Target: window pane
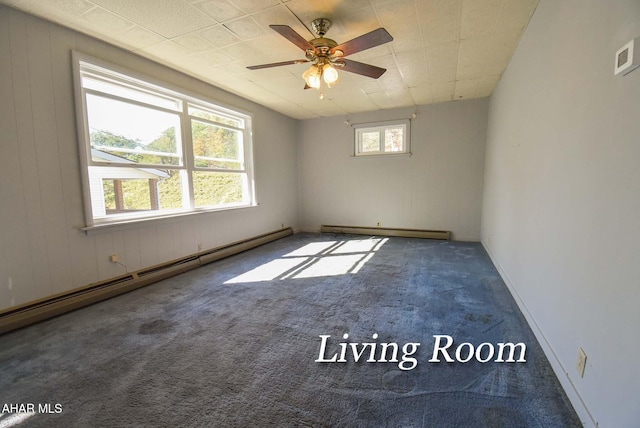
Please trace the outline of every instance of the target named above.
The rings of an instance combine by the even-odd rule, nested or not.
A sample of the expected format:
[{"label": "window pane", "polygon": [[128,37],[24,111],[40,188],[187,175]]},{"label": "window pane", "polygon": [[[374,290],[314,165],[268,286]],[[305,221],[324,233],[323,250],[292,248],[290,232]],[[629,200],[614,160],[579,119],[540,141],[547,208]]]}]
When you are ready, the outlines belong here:
[{"label": "window pane", "polygon": [[87,93],[87,111],[93,161],[109,163],[138,163],[156,165],[182,165],[181,153],[179,116],[178,115],[94,95]]},{"label": "window pane", "polygon": [[361,152],[375,152],[380,151],[380,133],[376,131],[374,132],[361,132],[361,139],[362,143],[361,148]]},{"label": "window pane", "polygon": [[103,217],[107,215],[180,209],[188,205],[188,199],[184,202],[183,192],[184,184],[181,177],[184,172],[177,170],[163,170],[147,168],[143,169],[111,167],[89,167],[89,174],[93,214],[95,218]]},{"label": "window pane", "polygon": [[193,173],[194,202],[196,207],[203,207],[217,205],[222,205],[237,204],[245,202],[246,174],[240,173],[210,172],[197,171]]},{"label": "window pane", "polygon": [[229,129],[192,120],[192,136],[195,166],[202,168],[214,168],[240,170],[244,168],[243,160],[242,139],[242,132]]},{"label": "window pane", "polygon": [[385,152],[396,152],[403,151],[403,127],[385,129]]},{"label": "window pane", "polygon": [[82,78],[82,83],[83,87],[89,89],[119,96],[120,97],[137,101],[177,111],[181,110],[180,101],[176,99],[140,89],[133,88],[120,83],[116,83],[104,78],[89,75],[85,72]]},{"label": "window pane", "polygon": [[239,128],[244,128],[244,120],[224,115],[220,113],[189,105],[188,112],[189,110],[189,115],[200,118],[205,119],[222,124],[233,126]]},{"label": "window pane", "polygon": [[87,219],[89,227],[132,220],[140,220],[223,207],[232,208],[254,204],[251,135],[251,117],[207,100],[184,94],[161,83],[153,83],[108,69],[106,65],[98,65],[79,53],[74,64],[76,90],[80,88],[83,98],[77,112],[82,128],[79,144],[83,153],[88,155],[86,161],[87,168],[82,171],[83,184],[88,191],[84,209],[94,218]]}]

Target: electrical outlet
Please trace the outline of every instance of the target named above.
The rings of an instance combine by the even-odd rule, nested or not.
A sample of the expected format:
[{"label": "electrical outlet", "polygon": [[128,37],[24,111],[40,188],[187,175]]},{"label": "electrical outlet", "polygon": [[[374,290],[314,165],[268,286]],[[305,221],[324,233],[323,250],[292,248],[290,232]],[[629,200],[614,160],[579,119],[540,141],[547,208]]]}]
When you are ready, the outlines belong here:
[{"label": "electrical outlet", "polygon": [[110,257],[110,261],[113,263],[117,263],[118,261],[118,255],[116,254],[112,254]]},{"label": "electrical outlet", "polygon": [[379,220],[376,225],[378,227],[382,226],[381,225],[381,223]]},{"label": "electrical outlet", "polygon": [[584,373],[586,366],[587,357],[583,349],[579,347],[576,368],[580,376],[580,377],[584,377]]},{"label": "electrical outlet", "polygon": [[281,228],[284,228],[284,223],[282,223],[281,226]]}]

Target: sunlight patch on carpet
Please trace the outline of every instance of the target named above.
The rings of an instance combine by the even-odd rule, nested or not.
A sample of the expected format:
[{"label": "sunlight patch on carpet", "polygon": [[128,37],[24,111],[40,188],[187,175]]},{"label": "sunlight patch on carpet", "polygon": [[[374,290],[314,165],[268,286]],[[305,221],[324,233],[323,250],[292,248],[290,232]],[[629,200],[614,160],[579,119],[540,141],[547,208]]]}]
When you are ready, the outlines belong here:
[{"label": "sunlight patch on carpet", "polygon": [[366,239],[309,243],[276,259],[272,260],[233,278],[225,282],[225,284],[260,282],[291,278],[298,279],[353,274],[357,274],[362,268],[388,240],[388,238],[369,238]]}]

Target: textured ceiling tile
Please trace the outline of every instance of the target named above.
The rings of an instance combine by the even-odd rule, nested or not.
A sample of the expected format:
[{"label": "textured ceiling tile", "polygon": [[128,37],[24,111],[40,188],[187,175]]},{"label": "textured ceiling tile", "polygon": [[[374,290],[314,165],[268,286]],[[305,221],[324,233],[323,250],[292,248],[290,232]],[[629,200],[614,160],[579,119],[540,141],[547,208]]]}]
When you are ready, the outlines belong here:
[{"label": "textured ceiling tile", "polygon": [[484,71],[487,56],[491,50],[492,37],[488,36],[461,40],[458,53],[458,63],[456,77],[457,80],[463,80],[481,77]]},{"label": "textured ceiling tile", "polygon": [[214,68],[211,63],[211,62],[199,55],[200,54],[195,54],[182,58],[181,63],[184,67],[196,69],[201,72],[206,70],[207,72],[211,72]]},{"label": "textured ceiling tile", "polygon": [[400,89],[388,91],[388,94],[394,104],[394,107],[398,107],[409,106],[414,105],[413,99],[410,90],[407,88]]},{"label": "textured ceiling tile", "polygon": [[388,70],[385,74],[381,76],[378,80],[380,84],[386,91],[393,90],[405,89],[406,85],[403,79],[401,74],[397,71],[393,70]]},{"label": "textured ceiling tile", "polygon": [[176,59],[185,57],[189,53],[182,48],[182,47],[171,41],[163,41],[163,42],[147,47],[141,50],[146,53],[163,60],[176,61]]},{"label": "textured ceiling tile", "polygon": [[371,8],[372,6],[370,0],[351,0],[347,1],[341,0],[334,0],[334,10],[339,14],[346,14],[359,11],[364,8]]},{"label": "textured ceiling tile", "polygon": [[455,87],[455,81],[444,82],[444,81],[433,82],[433,84],[431,87],[433,102],[452,101]]},{"label": "textured ceiling tile", "polygon": [[287,25],[291,27],[305,39],[309,38],[308,30],[302,25],[286,6],[282,5],[268,8],[251,15],[254,19],[265,31],[272,32],[272,30],[268,26],[273,24],[280,25]]},{"label": "textured ceiling tile", "polygon": [[253,18],[249,17],[244,17],[236,20],[230,21],[223,25],[227,28],[242,40],[248,40],[256,38],[265,35],[265,32],[258,25]]},{"label": "textured ceiling tile", "polygon": [[[213,73],[223,75],[221,74],[226,74],[234,76],[241,76],[250,80],[251,75],[252,71],[247,69],[244,65],[238,62],[233,62],[229,63],[226,63],[214,66],[212,70]],[[206,53],[200,55],[206,55]]]},{"label": "textured ceiling tile", "polygon": [[521,33],[528,24],[533,13],[538,4],[538,0],[505,0],[497,21],[496,32],[508,31]]},{"label": "textured ceiling tile", "polygon": [[133,27],[124,31],[113,33],[113,37],[121,42],[125,45],[129,46],[135,49],[140,49],[159,43],[165,39],[158,35],[152,32],[138,26],[133,26]]},{"label": "textured ceiling tile", "polygon": [[[282,73],[277,76],[272,76],[269,78],[262,78],[252,79],[250,76],[250,80],[259,85],[271,88],[282,88],[283,91],[292,90],[301,90],[304,86],[304,80],[300,77],[296,77],[291,74],[287,73]],[[253,73],[251,76],[255,76]]]},{"label": "textured ceiling tile", "polygon": [[390,44],[393,51],[397,53],[409,51],[414,50],[417,48],[425,48],[425,46],[422,42],[422,39],[418,37],[414,38],[396,37],[394,35],[394,41]]},{"label": "textured ceiling tile", "polygon": [[426,64],[426,57],[424,49],[413,49],[415,50],[399,52],[395,54],[396,60],[399,65],[410,64],[419,64],[423,65]]},{"label": "textured ceiling tile", "polygon": [[420,1],[416,0],[420,6],[417,7],[418,19],[420,23],[420,29],[424,39],[423,41],[426,46],[431,44],[459,40],[460,20],[461,0],[424,0]]},{"label": "textured ceiling tile", "polygon": [[235,61],[236,59],[230,55],[220,50],[215,50],[207,51],[199,54],[202,58],[208,61],[213,64],[217,65],[230,63]]},{"label": "textured ceiling tile", "polygon": [[216,23],[211,18],[186,1],[182,0],[91,0],[95,3],[121,16],[125,16],[135,23],[167,38],[173,38],[183,34],[187,34],[206,27]]},{"label": "textured ceiling tile", "polygon": [[95,7],[76,19],[91,27],[98,27],[109,32],[120,32],[133,27],[133,24],[117,15],[99,7]]},{"label": "textured ceiling tile", "polygon": [[373,79],[362,76],[354,76],[354,81],[363,92],[367,94],[369,93],[380,92],[384,90],[378,81],[378,79]]},{"label": "textured ceiling tile", "polygon": [[279,0],[232,0],[232,3],[237,7],[246,13],[252,13],[272,6],[280,4]]},{"label": "textured ceiling tile", "polygon": [[200,52],[213,49],[215,46],[196,34],[190,34],[171,39],[176,43],[192,52]]},{"label": "textured ceiling tile", "polygon": [[[304,85],[301,86],[299,82],[296,84],[288,87],[282,86],[276,87],[268,86],[268,85],[264,87],[268,88],[280,98],[284,100],[298,100],[301,95],[301,91],[305,91],[304,89]],[[318,92],[314,90],[315,93],[318,94]],[[307,91],[312,91],[308,89]]]},{"label": "textured ceiling tile", "polygon": [[[473,37],[488,36],[494,31],[503,0],[463,0],[461,19],[461,31],[460,35],[462,39],[468,39]],[[506,0],[508,2],[514,0]]]},{"label": "textured ceiling tile", "polygon": [[[324,1],[310,0],[292,0],[286,4],[287,6],[307,27],[311,32],[311,27],[310,23],[315,19],[325,17],[333,20],[335,26],[340,26],[334,16],[334,6]],[[334,35],[339,34],[339,30],[334,32],[334,27],[328,31],[330,31],[329,36],[333,38]]]},{"label": "textured ceiling tile", "polygon": [[238,37],[225,27],[222,25],[217,25],[208,29],[207,29],[200,32],[200,35],[214,46],[219,48],[227,46],[231,44],[239,42],[240,40]]},{"label": "textured ceiling tile", "polygon": [[362,93],[356,96],[352,96],[347,98],[343,97],[337,98],[333,101],[337,104],[347,113],[354,113],[364,111],[369,111],[374,110],[378,107],[375,104],[367,95]]},{"label": "textured ceiling tile", "polygon": [[258,38],[251,41],[253,47],[258,51],[270,56],[274,62],[299,59],[301,60],[305,59],[304,52],[299,48],[282,37],[273,31],[274,35],[267,36]]},{"label": "textured ceiling tile", "polygon": [[243,42],[235,44],[220,49],[227,54],[239,60],[248,65],[261,64],[266,62],[266,58],[258,51],[254,48],[251,42]]},{"label": "textured ceiling tile", "polygon": [[426,64],[405,64],[401,65],[399,69],[403,79],[406,84],[408,88],[424,85],[428,80],[428,72]]},{"label": "textured ceiling tile", "polygon": [[318,99],[316,104],[312,105],[309,105],[309,109],[313,112],[320,117],[327,117],[339,115],[344,115],[349,113],[343,109],[338,105],[334,103],[329,100],[322,100]]},{"label": "textured ceiling tile", "polygon": [[370,60],[374,58],[379,58],[391,55],[392,51],[389,43],[365,50],[349,56],[349,59],[360,61],[366,61]]},{"label": "textured ceiling tile", "polygon": [[381,24],[384,26],[404,25],[417,28],[416,10],[414,0],[396,0],[392,2],[380,3],[375,5],[375,9],[381,17]]},{"label": "textured ceiling tile", "polygon": [[373,93],[367,93],[368,98],[374,103],[377,109],[388,109],[393,108],[393,104],[389,97],[385,91],[381,91]]},{"label": "textured ceiling tile", "polygon": [[248,83],[245,86],[246,90],[251,94],[252,99],[256,100],[263,103],[266,102],[277,101],[281,103],[286,100],[286,97],[283,97],[279,94],[277,89],[272,87],[265,87],[258,84]]},{"label": "textured ceiling tile", "polygon": [[[495,87],[537,5],[536,0],[135,0],[20,0],[15,7],[97,37],[156,60],[240,95],[264,104],[293,117],[303,118],[331,113],[367,111],[375,109],[453,100],[455,95],[482,97],[489,95]],[[349,56],[355,60],[389,69],[379,80],[347,72],[340,72],[340,82],[333,89],[325,89],[326,103],[320,104],[319,91],[303,90],[301,75],[309,64],[299,64],[249,71],[246,66],[304,58],[304,52],[268,27],[272,24],[289,25],[306,40],[312,39],[311,20],[325,16],[334,22],[326,36],[342,43],[380,27],[386,28],[395,41]],[[0,0],[4,4],[15,0]]]},{"label": "textured ceiling tile", "polygon": [[[386,55],[373,57],[365,59],[365,63],[384,68],[388,70],[392,68],[396,68],[396,63],[393,54],[388,54]],[[349,60],[354,56],[349,56]]]},{"label": "textured ceiling tile", "polygon": [[458,53],[458,42],[449,42],[430,46],[426,49],[427,63],[427,68],[431,82],[436,81],[454,81],[457,69]]},{"label": "textured ceiling tile", "polygon": [[[255,70],[247,70],[246,67],[244,72],[248,73],[248,78],[252,81],[264,81],[272,79],[277,79],[284,75],[291,75],[296,77],[300,77],[300,82],[303,82],[301,76],[306,67],[303,66],[290,65],[292,66],[268,68],[261,69]],[[292,70],[303,70],[298,73],[293,73]]]},{"label": "textured ceiling tile", "polygon": [[209,0],[193,5],[197,8],[205,12],[209,16],[221,23],[238,17],[242,15],[242,12],[237,8],[224,0]]},{"label": "textured ceiling tile", "polygon": [[491,47],[485,58],[485,64],[484,71],[488,74],[501,74],[508,64],[510,59],[520,40],[520,32],[516,33],[508,33],[494,34],[492,37]]},{"label": "textured ceiling tile", "polygon": [[378,28],[381,24],[378,18],[379,15],[368,1],[356,1],[350,0],[348,1],[342,1],[338,3],[335,9],[335,14],[343,19],[347,27],[354,31],[358,32],[361,31],[363,26],[366,28]]},{"label": "textured ceiling tile", "polygon": [[23,10],[36,15],[41,14],[48,16],[68,19],[72,17],[81,15],[91,9],[95,5],[85,0],[51,0],[44,2],[41,0],[23,0],[21,1],[12,1],[8,3],[10,5],[15,4]]},{"label": "textured ceiling tile", "polygon": [[410,87],[409,90],[412,98],[415,104],[418,105],[430,104],[433,99],[431,89],[431,87],[427,85],[421,85],[423,86]]},{"label": "textured ceiling tile", "polygon": [[475,97],[476,90],[480,81],[480,77],[475,79],[461,80],[455,82],[454,97],[455,100],[464,99],[471,99]]}]

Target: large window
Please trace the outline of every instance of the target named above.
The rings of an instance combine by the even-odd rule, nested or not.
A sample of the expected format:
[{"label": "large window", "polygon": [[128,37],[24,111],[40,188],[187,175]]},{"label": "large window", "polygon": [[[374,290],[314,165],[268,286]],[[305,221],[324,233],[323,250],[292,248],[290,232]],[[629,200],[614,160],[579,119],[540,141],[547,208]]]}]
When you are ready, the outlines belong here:
[{"label": "large window", "polygon": [[141,77],[80,54],[74,52],[74,65],[81,154],[87,227],[202,211],[243,207],[255,205],[252,164],[251,117],[247,114],[217,105],[211,101],[188,95]]},{"label": "large window", "polygon": [[410,124],[409,120],[398,121],[367,124],[355,125],[355,155],[358,156],[403,154],[409,153],[409,140]]}]

